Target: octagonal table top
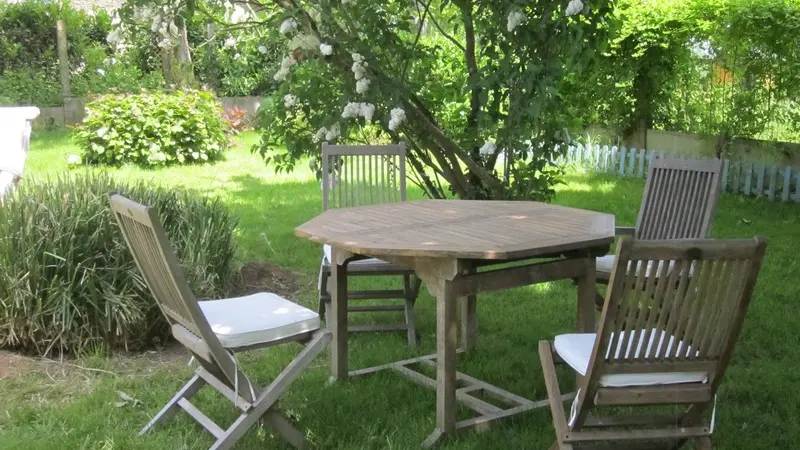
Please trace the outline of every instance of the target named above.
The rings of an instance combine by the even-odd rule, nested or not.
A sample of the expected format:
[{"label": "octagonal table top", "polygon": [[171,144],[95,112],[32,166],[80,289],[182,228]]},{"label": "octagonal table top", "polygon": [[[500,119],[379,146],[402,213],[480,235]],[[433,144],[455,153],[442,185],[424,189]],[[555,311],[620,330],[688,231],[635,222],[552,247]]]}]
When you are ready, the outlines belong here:
[{"label": "octagonal table top", "polygon": [[568,252],[574,250],[611,245],[613,241],[615,224],[613,215],[538,202],[524,201],[425,200],[333,209],[326,211],[295,229],[295,235],[344,249],[355,254],[371,256],[442,257],[450,258],[502,260],[541,256]]}]

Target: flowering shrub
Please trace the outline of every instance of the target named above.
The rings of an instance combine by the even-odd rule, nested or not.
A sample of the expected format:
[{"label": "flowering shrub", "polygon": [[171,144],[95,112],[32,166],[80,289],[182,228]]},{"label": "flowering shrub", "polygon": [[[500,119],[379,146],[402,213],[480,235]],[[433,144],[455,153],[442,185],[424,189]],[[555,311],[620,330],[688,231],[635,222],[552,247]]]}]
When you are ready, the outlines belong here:
[{"label": "flowering shrub", "polygon": [[169,93],[156,92],[131,95],[105,95],[86,105],[86,117],[77,130],[76,139],[83,152],[82,159],[84,163],[116,166],[128,163],[146,167],[194,163],[203,163],[219,159],[227,145],[226,124],[222,117],[221,107],[209,92],[188,90]]},{"label": "flowering shrub", "polygon": [[227,123],[229,127],[234,133],[238,133],[244,130],[247,126],[246,119],[246,111],[237,107],[233,107],[224,113],[224,119]]},{"label": "flowering shrub", "polygon": [[566,75],[577,76],[607,39],[605,22],[612,2],[600,0],[543,0],[524,2],[491,1],[426,3],[395,0],[376,2],[365,0],[317,0],[313,1],[275,2],[285,8],[267,17],[281,17],[274,22],[274,34],[283,38],[287,49],[272,78],[281,83],[275,98],[261,109],[262,141],[257,150],[278,170],[291,169],[299,158],[308,155],[318,157],[320,142],[372,142],[405,140],[409,149],[408,158],[418,183],[430,197],[446,197],[444,186],[461,198],[517,198],[550,199],[560,171],[551,165],[553,149],[570,119],[560,112],[560,82]]}]

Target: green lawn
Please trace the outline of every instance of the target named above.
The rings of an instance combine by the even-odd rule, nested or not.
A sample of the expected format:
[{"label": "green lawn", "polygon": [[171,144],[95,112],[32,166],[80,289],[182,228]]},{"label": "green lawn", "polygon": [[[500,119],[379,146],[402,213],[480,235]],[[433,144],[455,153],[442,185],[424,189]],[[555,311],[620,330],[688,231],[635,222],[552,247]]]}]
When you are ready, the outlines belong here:
[{"label": "green lawn", "polygon": [[[719,397],[715,443],[719,449],[792,449],[800,439],[800,395],[791,387],[799,381],[800,319],[795,303],[800,297],[797,275],[800,271],[800,206],[723,195],[713,227],[714,237],[750,237],[761,233],[769,238],[768,252],[749,315]],[[43,370],[0,380],[0,449],[171,449],[208,447],[212,439],[183,415],[153,434],[137,438],[136,433],[189,376],[191,368],[182,363],[165,364],[159,369],[122,367],[98,355],[91,355],[70,363],[87,369],[74,369],[65,379]],[[126,168],[112,171],[119,176],[142,178],[169,185],[179,186],[221,197],[240,218],[241,260],[266,259],[305,274],[301,303],[314,305],[320,251],[318,245],[293,237],[292,228],[320,212],[320,185],[304,167],[292,174],[277,175],[248,149],[257,137],[247,133],[225,161],[206,167],[189,167],[150,171]],[[282,403],[318,448],[341,449],[415,449],[434,427],[435,394],[389,372],[328,386],[326,355],[294,385]],[[529,398],[544,398],[545,391],[536,351],[537,341],[574,329],[575,291],[570,282],[555,282],[481,297],[479,304],[479,341],[477,350],[460,358],[458,369]],[[633,225],[644,185],[643,180],[571,173],[559,189],[555,203],[617,214],[617,225]],[[441,446],[446,449],[546,449],[555,437],[548,410],[539,410],[498,423],[485,433],[467,433]],[[425,292],[418,301],[417,318],[421,339],[419,351],[409,349],[402,334],[356,336],[351,341],[351,368],[358,368],[435,351],[434,303]],[[65,154],[78,152],[67,144],[63,134],[36,135],[27,164],[27,176],[66,170]],[[297,347],[256,352],[241,360],[261,381],[267,381],[289,361]],[[205,392],[198,405],[216,419],[228,422],[235,417],[234,406]],[[237,449],[286,448],[264,429],[248,433]],[[118,390],[127,393],[141,403],[118,406]]]}]

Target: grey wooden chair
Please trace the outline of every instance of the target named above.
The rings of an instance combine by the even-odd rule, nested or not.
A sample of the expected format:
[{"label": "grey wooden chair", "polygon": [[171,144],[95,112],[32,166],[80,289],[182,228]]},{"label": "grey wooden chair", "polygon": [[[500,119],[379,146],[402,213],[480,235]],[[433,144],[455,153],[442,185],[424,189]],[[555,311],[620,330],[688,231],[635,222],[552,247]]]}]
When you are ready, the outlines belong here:
[{"label": "grey wooden chair", "polygon": [[[708,237],[713,218],[720,195],[722,160],[703,160],[655,159],[651,162],[637,221],[635,227],[616,227],[617,236],[632,236],[637,239],[700,239]],[[615,255],[607,255],[596,259],[596,275],[598,283],[607,284],[615,263]],[[598,293],[597,300],[598,308],[602,306],[603,296]]]},{"label": "grey wooden chair", "polygon": [[[556,336],[554,342],[540,341],[539,349],[557,440],[552,449],[569,450],[602,442],[608,448],[678,448],[688,440],[695,440],[698,449],[710,449],[714,423],[717,392],[731,358],[752,295],[767,243],[762,237],[747,240],[711,240],[639,241],[625,237],[618,246],[610,283],[597,332]],[[565,412],[554,363],[561,360],[579,375],[576,395],[569,413]],[[654,417],[653,406],[668,410],[670,414]],[[597,416],[599,409],[608,408],[617,415]],[[639,410],[643,415],[620,414]],[[690,276],[692,266],[696,274]]]},{"label": "grey wooden chair", "polygon": [[[341,146],[322,143],[322,195],[323,211],[333,208],[348,207],[402,201],[406,200],[406,146],[402,142],[394,145],[356,146]],[[403,323],[354,325],[348,327],[348,332],[394,331],[407,331],[408,345],[415,346],[417,341],[414,312],[414,305],[420,289],[421,282],[410,268],[374,258],[355,260],[348,265],[348,276],[388,276],[402,279],[403,285],[401,289],[348,291],[348,301],[361,300],[387,300],[377,304],[348,306],[348,312],[358,313],[369,312],[404,312]],[[329,285],[331,270],[331,247],[324,244],[319,280],[319,313],[323,316],[331,300]]]},{"label": "grey wooden chair", "polygon": [[[187,283],[155,210],[116,194],[110,194],[111,206],[127,244],[153,296],[170,325],[173,336],[191,352],[198,364],[194,375],[139,433],[144,434],[154,426],[167,420],[182,409],[217,439],[210,449],[228,449],[257,422],[262,421],[297,449],[310,446],[303,436],[277,409],[277,401],[290,385],[327,345],[331,339],[331,332],[320,327],[320,319],[317,313],[271,293],[259,293],[242,297],[198,302]],[[297,356],[269,385],[262,389],[244,374],[235,357],[235,352],[268,347],[291,342],[303,343],[304,347]],[[209,385],[233,403],[242,412],[227,429],[223,429],[191,403],[190,399],[205,385]]]}]

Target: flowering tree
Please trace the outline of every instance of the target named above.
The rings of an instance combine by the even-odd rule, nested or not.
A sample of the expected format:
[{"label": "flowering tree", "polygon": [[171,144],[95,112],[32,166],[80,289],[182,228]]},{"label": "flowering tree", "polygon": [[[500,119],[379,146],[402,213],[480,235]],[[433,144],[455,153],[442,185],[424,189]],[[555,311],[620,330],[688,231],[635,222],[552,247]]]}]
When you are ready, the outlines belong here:
[{"label": "flowering tree", "polygon": [[575,79],[605,45],[612,0],[384,0],[247,0],[236,4],[245,5],[250,16],[239,24],[271,29],[280,34],[286,45],[285,56],[272,77],[281,84],[273,100],[262,106],[263,137],[258,149],[267,162],[280,170],[291,170],[300,159],[312,155],[317,161],[321,143],[405,141],[409,149],[408,160],[418,183],[430,197],[441,198],[451,193],[461,198],[549,198],[559,173],[552,163],[556,146],[569,119],[562,111],[562,80]]},{"label": "flowering tree", "polygon": [[558,172],[551,164],[556,143],[568,118],[559,113],[561,79],[578,74],[605,42],[604,18],[611,8],[610,1],[553,0],[515,1],[458,0],[454,1],[274,0],[275,14],[283,20],[277,29],[287,40],[287,53],[274,77],[282,83],[277,101],[265,106],[263,120],[264,136],[260,149],[268,162],[289,170],[302,155],[318,155],[320,142],[404,140],[409,148],[408,160],[416,175],[416,181],[430,197],[443,198],[450,192],[461,198],[549,198]]}]

